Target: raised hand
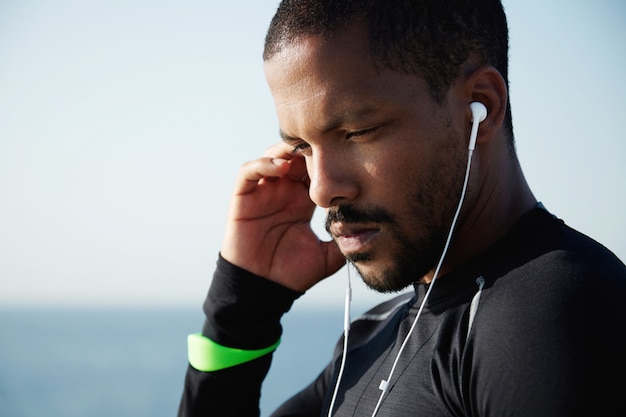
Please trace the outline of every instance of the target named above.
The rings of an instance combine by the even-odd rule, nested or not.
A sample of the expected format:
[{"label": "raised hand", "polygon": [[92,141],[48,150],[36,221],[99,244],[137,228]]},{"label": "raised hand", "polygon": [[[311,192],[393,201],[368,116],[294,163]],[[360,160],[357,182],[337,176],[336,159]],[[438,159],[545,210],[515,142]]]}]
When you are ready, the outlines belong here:
[{"label": "raised hand", "polygon": [[297,291],[305,291],[321,280],[336,272],[346,261],[334,243],[321,241],[311,228],[310,223],[315,207],[308,194],[308,178],[303,157],[294,157],[291,153],[291,148],[283,143],[278,143],[269,149],[264,157],[244,164],[239,172],[230,206],[225,235],[220,254],[228,261],[246,270]]}]

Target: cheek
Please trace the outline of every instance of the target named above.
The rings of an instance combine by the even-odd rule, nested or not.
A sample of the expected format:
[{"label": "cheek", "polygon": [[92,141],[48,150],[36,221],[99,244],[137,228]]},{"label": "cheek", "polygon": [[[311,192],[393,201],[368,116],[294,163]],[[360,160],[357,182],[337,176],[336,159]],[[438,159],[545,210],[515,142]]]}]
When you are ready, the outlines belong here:
[{"label": "cheek", "polygon": [[386,158],[378,158],[363,165],[367,183],[364,187],[365,198],[369,203],[382,206],[394,213],[402,219],[414,211],[413,202],[416,194],[422,194],[425,174],[422,170],[423,164],[411,154],[395,155]]},{"label": "cheek", "polygon": [[368,199],[375,204],[383,205],[394,212],[400,218],[404,219],[404,226],[408,226],[407,222],[418,225],[423,223],[446,224],[450,211],[455,209],[462,185],[465,168],[466,156],[459,147],[451,148],[449,143],[445,145],[439,147],[395,153],[384,158],[380,156],[364,165],[369,183],[368,189],[371,193]]},{"label": "cheek", "polygon": [[410,147],[400,147],[397,150],[392,147],[387,147],[376,153],[363,164],[364,169],[373,184],[386,190],[390,193],[399,194],[404,194],[408,188],[414,189],[422,180],[425,176],[430,165],[429,161],[431,157],[426,155],[425,149],[417,150]]}]

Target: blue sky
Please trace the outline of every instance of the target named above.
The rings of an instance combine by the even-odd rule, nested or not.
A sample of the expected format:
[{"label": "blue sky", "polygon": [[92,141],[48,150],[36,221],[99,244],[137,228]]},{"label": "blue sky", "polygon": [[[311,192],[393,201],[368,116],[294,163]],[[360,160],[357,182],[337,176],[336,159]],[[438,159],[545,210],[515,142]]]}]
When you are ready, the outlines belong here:
[{"label": "blue sky", "polygon": [[[0,305],[27,306],[128,306],[201,306],[219,248],[230,193],[238,167],[277,140],[277,125],[271,100],[263,76],[260,57],[265,30],[278,2],[272,1],[227,2],[205,1],[30,1],[4,0],[0,6],[0,247]],[[505,2],[511,33],[511,94],[518,153],[527,178],[538,199],[567,222],[611,248],[622,260],[626,259],[626,144],[620,128],[626,112],[626,47],[626,6],[620,1],[509,1]],[[343,303],[344,270],[314,289],[300,303]],[[380,297],[356,284],[356,302],[372,302]]]}]

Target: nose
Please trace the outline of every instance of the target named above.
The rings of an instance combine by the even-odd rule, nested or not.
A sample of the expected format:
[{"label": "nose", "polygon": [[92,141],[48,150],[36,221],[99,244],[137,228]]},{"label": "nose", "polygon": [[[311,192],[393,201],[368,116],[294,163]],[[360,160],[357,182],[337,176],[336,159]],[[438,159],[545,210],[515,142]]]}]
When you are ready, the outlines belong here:
[{"label": "nose", "polygon": [[312,154],[307,160],[307,171],[310,179],[309,194],[312,201],[318,206],[324,208],[328,208],[337,205],[340,201],[353,200],[359,195],[358,173],[354,166],[353,161],[348,157],[338,152],[319,151]]}]

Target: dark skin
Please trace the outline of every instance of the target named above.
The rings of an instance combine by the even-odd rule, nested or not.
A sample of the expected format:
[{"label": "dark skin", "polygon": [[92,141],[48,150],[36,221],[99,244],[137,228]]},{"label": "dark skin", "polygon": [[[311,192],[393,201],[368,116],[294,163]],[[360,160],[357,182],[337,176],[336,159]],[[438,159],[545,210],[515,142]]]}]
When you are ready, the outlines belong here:
[{"label": "dark skin", "polygon": [[[368,56],[364,28],[354,25],[328,42],[317,35],[298,38],[265,63],[265,73],[275,104],[283,141],[271,147],[262,158],[246,163],[240,170],[230,208],[221,254],[226,260],[253,273],[297,291],[305,291],[345,265],[345,256],[352,259],[366,283],[381,290],[398,290],[412,282],[431,282],[437,259],[423,254],[440,252],[441,243],[433,237],[447,234],[460,194],[467,155],[467,146],[471,125],[470,102],[479,101],[487,106],[488,117],[480,126],[469,186],[457,231],[441,272],[445,273],[485,249],[506,233],[519,218],[536,204],[516,159],[512,157],[503,123],[507,102],[507,89],[501,74],[491,66],[474,67],[468,62],[448,90],[443,104],[433,100],[424,81],[418,76],[377,68]],[[364,217],[351,221],[335,221],[330,224],[331,241],[321,241],[309,227],[315,205],[333,211],[349,206],[362,212],[379,210],[390,215],[393,221]],[[406,269],[397,268],[407,258]]]}]

